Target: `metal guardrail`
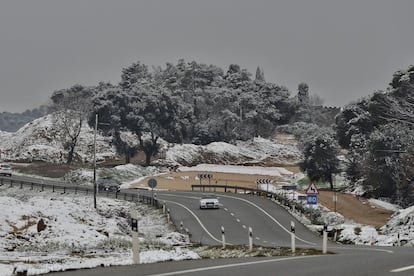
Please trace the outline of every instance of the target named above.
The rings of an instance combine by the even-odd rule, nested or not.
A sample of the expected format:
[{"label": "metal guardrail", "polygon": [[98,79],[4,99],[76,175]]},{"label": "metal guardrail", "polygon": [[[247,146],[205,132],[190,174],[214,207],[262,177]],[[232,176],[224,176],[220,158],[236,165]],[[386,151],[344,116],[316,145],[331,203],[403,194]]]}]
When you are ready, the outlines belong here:
[{"label": "metal guardrail", "polygon": [[289,200],[285,197],[281,195],[276,193],[255,188],[242,187],[238,186],[221,185],[213,184],[192,184],[192,191],[198,190],[204,192],[212,192],[213,189],[214,193],[218,189],[225,192],[232,192],[237,193],[240,191],[246,194],[250,194],[258,196],[265,196],[269,198],[273,199],[280,204],[285,206],[291,209],[295,208],[298,204]]},{"label": "metal guardrail", "polygon": [[[65,185],[63,182],[58,185],[47,183],[36,182],[32,181],[16,180],[11,178],[5,177],[0,177],[0,186],[5,185],[9,185],[8,187],[13,187],[17,186],[23,189],[23,186],[28,187],[32,190],[37,189],[40,191],[44,191],[45,189],[52,190],[52,192],[61,192],[62,195],[68,192],[72,192],[75,194],[82,193],[87,195],[89,194],[93,195],[93,187],[88,187],[72,185]],[[147,195],[130,193],[111,191],[100,191],[98,194],[105,197],[119,199],[127,201],[143,203],[149,205],[159,208],[160,206],[158,200]]]},{"label": "metal guardrail", "polygon": [[209,192],[212,188],[215,192],[218,189],[222,189],[224,192],[228,192],[233,191],[238,194],[238,191],[241,191],[245,194],[253,194],[263,196],[269,194],[274,194],[260,189],[252,188],[237,186],[227,185],[207,184],[194,184],[192,185],[191,186],[193,191],[198,188],[199,190],[200,191],[205,192]]}]

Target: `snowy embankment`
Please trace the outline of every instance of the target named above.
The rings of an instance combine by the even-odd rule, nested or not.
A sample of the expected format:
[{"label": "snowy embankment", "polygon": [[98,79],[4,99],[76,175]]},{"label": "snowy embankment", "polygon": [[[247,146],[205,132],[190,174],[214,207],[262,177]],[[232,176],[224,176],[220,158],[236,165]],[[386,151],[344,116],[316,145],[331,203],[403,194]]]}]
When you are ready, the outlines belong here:
[{"label": "snowy embankment", "polygon": [[[300,213],[289,210],[294,216],[311,230],[315,232],[322,229],[322,224],[325,223],[328,225],[328,230],[336,229],[341,231],[337,237],[337,242],[348,244],[386,246],[396,246],[400,245],[409,246],[414,246],[414,231],[411,229],[414,224],[414,206],[404,209],[400,209],[396,206],[387,202],[375,199],[369,199],[372,203],[387,210],[396,212],[385,225],[378,230],[374,226],[359,224],[344,217],[340,214],[332,211],[319,204],[315,206],[308,206],[319,214],[318,220],[321,225],[312,225],[310,221]],[[304,196],[306,195],[293,191],[287,193],[279,187],[274,185],[262,185],[258,188],[283,195],[292,200],[298,201],[299,196]],[[301,179],[298,177],[294,176],[295,179]],[[337,183],[338,187],[343,184]]]},{"label": "snowy embankment", "polygon": [[228,165],[224,166],[222,165],[204,164],[200,164],[192,167],[180,167],[176,170],[185,172],[186,171],[192,171],[215,172],[229,173],[242,174],[247,174],[260,175],[280,177],[285,176],[293,176],[292,172],[284,168],[280,167],[269,167],[247,166],[242,166]]},{"label": "snowy embankment", "polygon": [[[87,268],[99,266],[120,265],[132,264],[131,239],[131,232],[129,223],[131,203],[123,201],[98,197],[98,207],[96,211],[93,207],[93,200],[92,196],[53,193],[45,191],[37,192],[29,189],[9,188],[4,185],[0,187],[1,194],[0,199],[0,262],[0,275],[11,275],[15,269],[19,271],[27,271],[29,275],[79,268]],[[159,211],[144,205],[138,205],[139,219],[139,233],[141,246],[140,261],[144,263],[172,260],[196,259],[200,257],[194,252],[180,247],[188,243],[188,237],[173,231],[163,215]]]},{"label": "snowy embankment", "polygon": [[204,163],[214,164],[261,165],[268,165],[283,164],[287,165],[296,164],[301,160],[301,154],[296,144],[279,140],[272,140],[260,138],[255,138],[248,141],[237,141],[233,144],[222,142],[216,142],[203,146],[190,144],[176,145],[171,146],[165,145],[166,150],[166,163],[171,165],[182,166],[193,166]]}]

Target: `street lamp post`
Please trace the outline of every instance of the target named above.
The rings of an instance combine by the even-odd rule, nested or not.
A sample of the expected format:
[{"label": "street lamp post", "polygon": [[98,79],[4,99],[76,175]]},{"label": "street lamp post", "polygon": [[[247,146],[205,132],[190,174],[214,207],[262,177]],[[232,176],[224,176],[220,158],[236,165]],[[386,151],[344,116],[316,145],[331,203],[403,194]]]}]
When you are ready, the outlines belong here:
[{"label": "street lamp post", "polygon": [[95,210],[97,208],[97,204],[96,200],[97,192],[96,173],[96,140],[98,121],[98,114],[96,113],[95,119],[94,138],[94,144],[93,163],[93,176],[94,194],[94,206]]}]

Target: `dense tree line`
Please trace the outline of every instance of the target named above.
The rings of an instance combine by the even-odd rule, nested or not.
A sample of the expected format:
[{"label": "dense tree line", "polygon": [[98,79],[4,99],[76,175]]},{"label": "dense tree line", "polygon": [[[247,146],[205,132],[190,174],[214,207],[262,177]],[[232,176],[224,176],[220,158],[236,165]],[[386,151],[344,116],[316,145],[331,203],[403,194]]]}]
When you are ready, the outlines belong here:
[{"label": "dense tree line", "polygon": [[49,113],[49,108],[46,104],[31,110],[27,110],[21,113],[3,112],[0,113],[0,130],[11,132],[15,132],[24,125],[36,119],[44,116]]},{"label": "dense tree line", "polygon": [[[257,136],[270,137],[277,126],[295,121],[313,122],[316,116],[308,115],[318,109],[312,108],[316,104],[321,105],[321,99],[309,97],[307,84],[301,84],[300,87],[306,87],[306,93],[299,98],[291,95],[287,88],[265,81],[264,72],[258,67],[254,80],[251,73],[235,64],[230,65],[226,72],[216,66],[180,60],[175,64],[167,63],[165,67],[154,67],[150,70],[147,65],[137,62],[122,70],[121,81],[118,85],[102,83],[92,88],[92,102],[93,110],[90,114],[89,123],[92,127],[94,120],[94,114],[98,113],[99,121],[98,128],[111,136],[120,153],[126,157],[126,162],[138,150],[145,151],[148,165],[152,157],[159,150],[157,141],[160,137],[171,143],[191,143],[204,145],[216,141],[230,142],[239,139],[247,139]],[[123,140],[121,133],[127,130],[135,134],[139,142],[137,146]],[[335,114],[326,112],[327,116],[319,116],[319,123],[331,125]],[[318,113],[324,114],[324,110]]]},{"label": "dense tree line", "polygon": [[407,70],[398,71],[393,76],[389,88],[385,91],[377,91],[371,96],[350,104],[345,107],[336,118],[336,131],[339,145],[348,151],[347,158],[346,175],[352,183],[361,183],[369,194],[376,197],[390,197],[394,202],[404,205],[414,204],[414,66],[410,66]]}]

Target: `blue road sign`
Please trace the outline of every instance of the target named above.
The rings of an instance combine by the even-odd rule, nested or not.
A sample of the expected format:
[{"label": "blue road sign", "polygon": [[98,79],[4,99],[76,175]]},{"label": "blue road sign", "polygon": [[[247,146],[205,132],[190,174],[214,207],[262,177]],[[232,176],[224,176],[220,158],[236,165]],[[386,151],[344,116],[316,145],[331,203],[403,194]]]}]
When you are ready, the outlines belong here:
[{"label": "blue road sign", "polygon": [[307,197],[307,204],[310,205],[317,205],[318,201],[318,197],[317,194],[308,194]]}]

